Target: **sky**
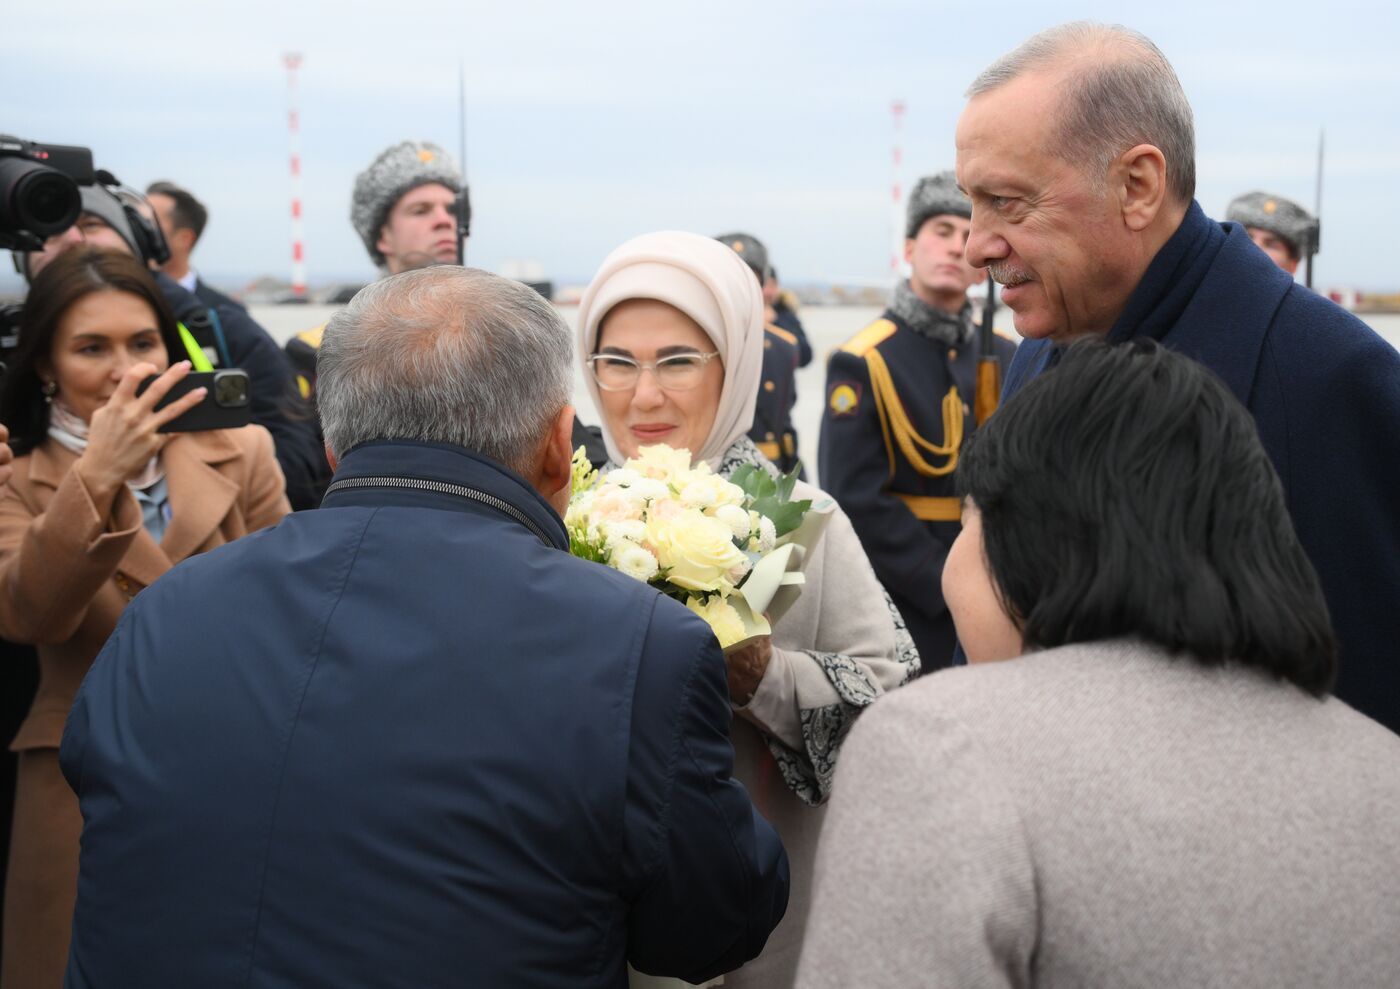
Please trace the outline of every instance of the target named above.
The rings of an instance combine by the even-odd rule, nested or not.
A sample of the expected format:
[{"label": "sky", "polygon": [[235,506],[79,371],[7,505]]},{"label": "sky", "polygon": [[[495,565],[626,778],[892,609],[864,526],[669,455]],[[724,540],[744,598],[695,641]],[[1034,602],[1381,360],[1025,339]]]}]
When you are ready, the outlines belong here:
[{"label": "sky", "polygon": [[475,217],[467,262],[496,271],[514,259],[534,259],[559,283],[585,282],[612,247],[649,229],[748,230],[764,240],[785,282],[887,280],[893,228],[890,101],[904,100],[903,184],[951,165],[963,90],[982,68],[1039,29],[1068,20],[1121,21],[1151,37],[1172,61],[1197,115],[1198,199],[1216,217],[1234,195],[1257,187],[1313,205],[1319,129],[1327,132],[1318,286],[1400,291],[1400,264],[1391,238],[1400,226],[1400,18],[1394,3],[1243,3],[1189,0],[1132,10],[1110,3],[772,2],[645,3],[338,2],[202,4],[134,0],[120,7],[84,0],[39,5],[2,0],[5,9],[0,77],[0,131],[28,139],[91,146],[97,162],[133,187],[168,178],[191,189],[211,210],[194,262],[212,281],[234,289],[258,273],[290,277],[290,237],[286,51],[305,55],[299,79],[307,262],[311,283],[372,278],[374,270],[348,219],[353,178],[383,148],[407,137],[434,140],[457,154],[459,64],[467,84],[466,160]]}]

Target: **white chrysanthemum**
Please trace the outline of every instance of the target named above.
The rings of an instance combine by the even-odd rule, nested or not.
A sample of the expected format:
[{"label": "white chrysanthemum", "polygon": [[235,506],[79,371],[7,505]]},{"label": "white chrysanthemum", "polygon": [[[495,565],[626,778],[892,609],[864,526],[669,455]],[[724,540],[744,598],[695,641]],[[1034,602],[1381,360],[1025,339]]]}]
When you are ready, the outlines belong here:
[{"label": "white chrysanthemum", "polygon": [[731,528],[735,539],[744,541],[749,538],[752,527],[752,523],[749,512],[737,505],[721,505],[714,513],[714,517]]},{"label": "white chrysanthemum", "polygon": [[648,581],[658,573],[659,565],[655,556],[642,546],[629,540],[621,540],[612,548],[609,563],[612,567],[627,575],[642,581]]},{"label": "white chrysanthemum", "polygon": [[761,516],[759,526],[759,552],[765,554],[771,552],[775,547],[777,536],[775,526],[771,519],[766,516]]},{"label": "white chrysanthemum", "polygon": [[644,540],[646,532],[646,523],[640,520],[624,520],[607,523],[601,526],[607,548],[611,550],[618,546],[621,542],[626,541],[639,544]]}]

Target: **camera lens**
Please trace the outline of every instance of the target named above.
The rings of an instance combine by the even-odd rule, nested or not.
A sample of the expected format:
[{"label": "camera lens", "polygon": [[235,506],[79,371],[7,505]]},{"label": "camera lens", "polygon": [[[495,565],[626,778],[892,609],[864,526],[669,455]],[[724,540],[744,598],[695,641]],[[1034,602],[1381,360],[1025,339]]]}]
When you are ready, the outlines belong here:
[{"label": "camera lens", "polygon": [[77,220],[81,209],[81,200],[76,183],[61,172],[35,162],[6,157],[0,159],[0,226],[9,226],[28,231],[41,238],[46,238],[70,228]]},{"label": "camera lens", "polygon": [[214,395],[216,404],[222,407],[231,408],[246,406],[249,402],[248,389],[248,379],[242,371],[231,371],[216,374],[214,382]]}]

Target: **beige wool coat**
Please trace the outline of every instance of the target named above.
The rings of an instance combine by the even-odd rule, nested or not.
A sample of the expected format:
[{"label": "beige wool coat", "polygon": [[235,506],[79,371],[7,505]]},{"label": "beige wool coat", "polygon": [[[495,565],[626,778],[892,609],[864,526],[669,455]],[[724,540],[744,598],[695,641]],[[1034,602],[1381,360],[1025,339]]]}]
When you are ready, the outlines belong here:
[{"label": "beige wool coat", "polygon": [[106,515],[99,513],[78,475],[70,469],[78,455],[50,439],[15,461],[13,477],[0,494],[0,637],[37,646],[41,677],[36,697],[10,748],[20,755],[5,896],[1,984],[6,989],[55,989],[62,984],[76,887],[81,821],[77,801],[59,771],[58,750],[67,714],[82,679],[115,626],[128,600],[180,561],[274,523],[290,511],[270,435],[260,425],[231,430],[174,434],[161,451],[172,515],[160,544],[144,528],[140,505],[128,488],[121,489]]}]

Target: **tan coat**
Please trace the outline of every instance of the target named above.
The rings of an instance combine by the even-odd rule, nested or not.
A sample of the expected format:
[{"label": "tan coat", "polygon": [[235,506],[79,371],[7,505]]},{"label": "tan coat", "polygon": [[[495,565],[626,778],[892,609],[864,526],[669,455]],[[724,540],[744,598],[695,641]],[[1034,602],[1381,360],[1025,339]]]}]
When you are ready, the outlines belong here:
[{"label": "tan coat", "polygon": [[81,821],[77,801],[59,772],[58,751],[67,714],[82,679],[115,626],[129,598],[179,562],[276,522],[290,511],[270,435],[259,425],[233,430],[175,434],[161,452],[173,516],[159,545],[144,529],[141,508],[130,490],[121,489],[106,517],[100,516],[80,478],[70,470],[78,455],[50,440],[16,461],[8,488],[0,492],[0,637],[37,646],[41,677],[36,697],[10,748],[20,754],[6,892],[1,983],[5,989],[56,989],[62,984],[75,894]]}]

